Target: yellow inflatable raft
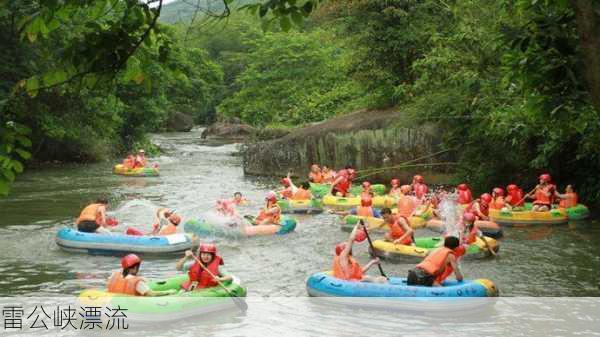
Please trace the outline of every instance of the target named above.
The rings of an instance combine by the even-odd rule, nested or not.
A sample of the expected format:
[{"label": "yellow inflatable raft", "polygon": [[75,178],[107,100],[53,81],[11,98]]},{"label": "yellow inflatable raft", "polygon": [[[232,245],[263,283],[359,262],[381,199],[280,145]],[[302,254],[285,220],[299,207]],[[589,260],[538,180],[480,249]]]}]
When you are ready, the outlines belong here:
[{"label": "yellow inflatable raft", "polygon": [[159,176],[159,169],[154,167],[147,167],[141,168],[129,169],[125,167],[121,163],[114,166],[113,173],[126,176],[142,177],[155,176]]},{"label": "yellow inflatable raft", "polygon": [[[373,241],[373,253],[379,257],[392,260],[421,260],[432,250],[443,245],[443,237],[420,237],[415,239],[415,245],[411,246],[398,244],[382,240],[377,240]],[[465,257],[485,257],[491,255],[490,250],[498,251],[499,247],[498,241],[492,238],[485,237],[485,241],[478,237],[476,242],[468,246],[466,249]]]},{"label": "yellow inflatable raft", "polygon": [[[367,225],[368,230],[389,230],[389,227],[385,224],[382,218],[369,217],[365,217],[353,215],[348,215],[342,219],[342,224],[341,228],[345,231],[351,231],[358,222],[362,219]],[[421,217],[414,216],[409,218],[409,222],[410,226],[414,229],[423,228],[426,224],[426,220]]]},{"label": "yellow inflatable raft", "polygon": [[499,224],[507,226],[516,225],[524,225],[547,224],[553,225],[558,224],[562,224],[568,222],[568,216],[566,210],[561,208],[543,212],[537,212],[529,210],[505,210],[489,209],[489,216],[491,220]]},{"label": "yellow inflatable raft", "polygon": [[[355,207],[360,205],[361,198],[357,196],[346,197],[342,197],[330,195],[323,196],[323,204],[330,207],[343,209]],[[390,208],[395,206],[396,202],[395,198],[388,196],[376,196],[372,198],[373,206],[380,208],[386,207]]]}]

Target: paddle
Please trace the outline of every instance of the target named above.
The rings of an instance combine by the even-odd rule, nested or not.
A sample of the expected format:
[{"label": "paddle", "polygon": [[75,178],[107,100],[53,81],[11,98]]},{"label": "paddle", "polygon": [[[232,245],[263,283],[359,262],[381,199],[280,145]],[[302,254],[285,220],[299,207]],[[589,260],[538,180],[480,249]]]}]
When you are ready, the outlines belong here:
[{"label": "paddle", "polygon": [[217,284],[223,288],[230,297],[232,300],[240,310],[240,311],[245,312],[247,311],[248,307],[245,301],[242,300],[234,294],[220,281],[217,278],[211,271],[207,269],[197,256],[196,256],[192,254],[193,255],[191,255],[204,271],[208,273],[217,283]]},{"label": "paddle", "polygon": [[[374,257],[374,248],[372,242],[372,241],[368,232],[367,226],[365,226],[363,219],[360,219],[359,222],[363,228],[364,231],[366,235],[370,248],[371,256]],[[384,272],[380,263],[377,264],[377,265],[381,275],[387,279],[388,279],[387,275]]]},{"label": "paddle", "polygon": [[518,201],[515,205],[519,205],[522,202],[528,197],[529,197],[531,193],[533,193],[537,188],[537,184],[536,187],[534,187],[531,191],[524,195],[524,197]]}]

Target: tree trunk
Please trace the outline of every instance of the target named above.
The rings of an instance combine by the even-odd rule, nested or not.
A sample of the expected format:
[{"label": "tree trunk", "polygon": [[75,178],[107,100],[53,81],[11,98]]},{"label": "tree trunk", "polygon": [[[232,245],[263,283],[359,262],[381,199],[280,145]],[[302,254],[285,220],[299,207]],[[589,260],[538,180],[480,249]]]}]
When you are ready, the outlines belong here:
[{"label": "tree trunk", "polygon": [[600,1],[596,0],[570,0],[571,4],[575,11],[576,19],[584,61],[585,68],[584,72],[587,81],[592,102],[597,111],[600,111]]}]

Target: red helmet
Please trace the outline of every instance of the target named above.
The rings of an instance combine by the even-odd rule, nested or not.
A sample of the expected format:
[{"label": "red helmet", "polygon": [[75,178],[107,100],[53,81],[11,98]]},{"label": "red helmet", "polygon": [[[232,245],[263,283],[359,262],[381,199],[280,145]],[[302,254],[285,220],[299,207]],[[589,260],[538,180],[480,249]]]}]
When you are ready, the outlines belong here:
[{"label": "red helmet", "polygon": [[371,207],[372,205],[372,198],[370,197],[366,197],[366,196],[361,198],[361,206],[364,207]]},{"label": "red helmet", "polygon": [[277,196],[275,192],[273,191],[269,191],[266,195],[265,199],[271,201],[275,201],[277,200]]},{"label": "red helmet", "polygon": [[458,190],[464,191],[468,190],[468,186],[466,184],[462,183],[463,184],[460,184],[457,186]]},{"label": "red helmet", "polygon": [[463,220],[470,223],[474,222],[476,220],[476,216],[473,213],[469,212],[465,212],[463,215]]},{"label": "red helmet", "polygon": [[498,187],[497,187],[493,189],[493,193],[497,196],[504,196],[504,190],[502,188]]},{"label": "red helmet", "polygon": [[367,236],[365,230],[362,228],[357,230],[356,235],[354,241],[358,243],[360,243],[366,240]]},{"label": "red helmet", "polygon": [[292,184],[291,183],[289,179],[287,178],[283,178],[280,182],[283,186],[288,187]]},{"label": "red helmet", "polygon": [[121,265],[123,269],[132,267],[136,265],[141,263],[143,261],[135,254],[128,254],[121,259]]},{"label": "red helmet", "polygon": [[367,189],[371,187],[371,183],[367,181],[365,181],[362,183],[362,187],[365,189]]},{"label": "red helmet", "polygon": [[539,180],[541,180],[545,182],[549,182],[551,181],[551,177],[550,174],[546,173],[539,175]]},{"label": "red helmet", "polygon": [[181,221],[181,217],[179,215],[175,214],[171,214],[168,218],[169,221],[176,225],[179,225]]},{"label": "red helmet", "polygon": [[492,197],[489,193],[485,193],[480,196],[481,201],[486,202],[484,203],[488,204],[492,202]]},{"label": "red helmet", "polygon": [[395,179],[392,179],[390,183],[391,183],[391,186],[395,187],[399,186],[400,182],[399,179],[393,178]]},{"label": "red helmet", "polygon": [[419,183],[423,183],[424,181],[424,180],[423,176],[419,175],[415,175],[413,178],[413,180]]},{"label": "red helmet", "polygon": [[507,190],[510,191],[514,191],[518,189],[518,186],[514,184],[510,184],[507,186]]},{"label": "red helmet", "polygon": [[217,250],[216,245],[215,245],[211,243],[202,243],[204,244],[200,244],[198,251],[200,253],[209,253],[216,254]]},{"label": "red helmet", "polygon": [[345,248],[346,246],[346,243],[344,242],[340,243],[338,243],[335,247],[335,252],[338,257]]}]

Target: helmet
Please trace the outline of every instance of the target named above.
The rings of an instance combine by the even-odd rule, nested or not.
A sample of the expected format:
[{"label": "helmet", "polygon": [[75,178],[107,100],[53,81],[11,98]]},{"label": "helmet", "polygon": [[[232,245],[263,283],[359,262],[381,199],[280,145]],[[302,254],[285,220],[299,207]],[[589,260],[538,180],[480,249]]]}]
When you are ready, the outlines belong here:
[{"label": "helmet", "polygon": [[419,175],[415,175],[413,178],[413,180],[419,183],[423,183],[424,181],[424,180],[423,176]]},{"label": "helmet", "polygon": [[362,187],[366,189],[371,187],[371,183],[367,181],[365,181],[362,183]]},{"label": "helmet", "polygon": [[346,243],[344,242],[340,242],[342,243],[338,243],[335,247],[335,252],[338,257],[345,248],[346,247]]},{"label": "helmet", "polygon": [[394,186],[398,186],[400,183],[399,179],[398,179],[395,178],[391,180],[391,185]]},{"label": "helmet", "polygon": [[121,259],[121,265],[123,269],[132,267],[136,265],[141,263],[143,261],[135,254],[128,254]]},{"label": "helmet", "polygon": [[141,153],[145,153],[144,149],[141,149],[137,152]]},{"label": "helmet", "polygon": [[497,196],[504,196],[504,190],[502,188],[498,187],[497,187],[493,189],[493,193]]},{"label": "helmet", "polygon": [[176,225],[179,225],[181,221],[181,217],[179,215],[175,214],[171,214],[168,218],[169,221]]},{"label": "helmet", "polygon": [[517,185],[513,184],[510,184],[507,186],[507,190],[510,191],[514,191],[518,189]]},{"label": "helmet", "polygon": [[280,182],[283,186],[288,187],[292,184],[291,183],[289,179],[287,178],[283,178]]},{"label": "helmet", "polygon": [[457,186],[458,190],[464,191],[468,190],[468,186],[466,184],[462,183]]},{"label": "helmet", "polygon": [[275,192],[273,191],[269,191],[266,195],[265,199],[268,200],[272,201],[276,201],[277,200],[277,196]]},{"label": "helmet", "polygon": [[465,212],[463,215],[463,220],[470,223],[474,222],[476,220],[476,216],[473,213],[469,212]]},{"label": "helmet", "polygon": [[364,207],[371,207],[372,205],[372,198],[368,197],[365,197],[361,198],[361,206]]},{"label": "helmet", "polygon": [[216,254],[217,250],[216,246],[214,244],[210,243],[202,243],[204,244],[200,244],[198,251],[200,253],[209,253]]},{"label": "helmet", "polygon": [[541,180],[545,182],[549,182],[551,181],[551,177],[550,174],[546,173],[539,175],[539,180]]},{"label": "helmet", "polygon": [[481,201],[482,201],[488,204],[492,202],[492,197],[489,193],[485,193],[480,196]]},{"label": "helmet", "polygon": [[411,186],[409,185],[403,185],[400,187],[400,191],[403,193],[409,193],[411,190]]},{"label": "helmet", "polygon": [[363,242],[367,237],[365,230],[361,228],[362,229],[357,230],[354,241],[358,243]]}]

